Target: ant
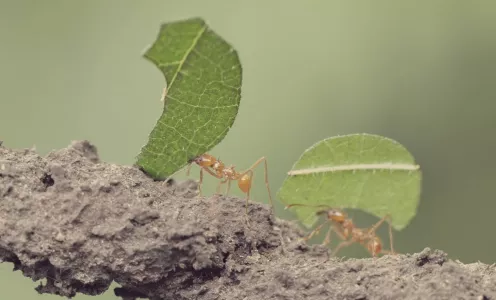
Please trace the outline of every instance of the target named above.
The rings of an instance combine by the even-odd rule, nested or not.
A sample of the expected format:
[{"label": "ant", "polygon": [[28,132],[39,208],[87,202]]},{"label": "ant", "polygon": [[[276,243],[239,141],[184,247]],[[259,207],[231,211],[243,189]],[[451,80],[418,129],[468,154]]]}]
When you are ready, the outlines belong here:
[{"label": "ant", "polygon": [[220,189],[221,185],[227,183],[226,195],[229,193],[231,181],[237,181],[239,189],[247,195],[246,202],[246,216],[248,216],[248,203],[250,196],[250,192],[254,174],[253,169],[258,166],[262,162],[264,162],[265,172],[265,181],[269,196],[270,204],[273,212],[274,208],[268,179],[268,170],[266,158],[262,157],[255,162],[250,168],[242,172],[236,172],[234,164],[228,167],[220,160],[209,154],[204,154],[190,160],[190,164],[187,170],[187,175],[188,177],[192,163],[196,163],[200,168],[199,193],[201,197],[201,188],[203,180],[203,172],[204,170],[211,175],[220,180],[217,189],[217,194],[220,194]]},{"label": "ant", "polygon": [[[316,228],[306,237],[302,240],[307,241],[315,235],[319,233],[322,228],[325,224],[330,223],[330,227],[322,244],[327,246],[330,242],[331,234],[334,231],[342,241],[334,250],[330,256],[335,256],[339,250],[354,243],[359,243],[374,257],[376,257],[380,254],[396,254],[393,247],[393,239],[390,215],[387,215],[382,218],[374,225],[368,228],[357,228],[354,224],[351,218],[348,218],[347,214],[341,210],[322,205],[318,205],[321,207],[326,207],[326,209],[317,211],[316,216],[326,215],[327,221],[323,223]],[[383,250],[382,240],[376,235],[376,231],[379,227],[386,220],[389,226],[390,249],[389,251]],[[293,204],[286,206],[286,209],[295,206],[309,206],[311,205],[297,204]]]}]

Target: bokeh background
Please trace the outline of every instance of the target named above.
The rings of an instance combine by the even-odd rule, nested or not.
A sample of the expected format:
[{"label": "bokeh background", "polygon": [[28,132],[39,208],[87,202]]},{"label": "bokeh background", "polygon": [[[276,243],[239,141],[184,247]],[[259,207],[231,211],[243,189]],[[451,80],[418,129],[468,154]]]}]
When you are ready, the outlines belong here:
[{"label": "bokeh background", "polygon": [[[382,1],[364,2],[340,1],[183,1],[80,0],[72,1],[0,0],[0,138],[6,146],[16,148],[36,147],[41,154],[69,145],[72,140],[87,139],[96,145],[103,161],[131,165],[162,110],[160,99],[165,80],[157,68],[141,57],[144,49],[155,40],[160,23],[199,16],[238,50],[243,66],[242,102],[237,119],[224,141],[210,152],[243,169],[262,156],[268,157],[270,181],[274,194],[283,182],[286,173],[304,150],[319,140],[333,135],[365,132],[383,135],[399,141],[413,153],[423,170],[423,193],[417,216],[405,230],[395,233],[395,248],[400,252],[415,252],[427,247],[443,249],[452,258],[468,263],[478,261],[492,263],[496,262],[496,235],[494,231],[496,168],[494,157],[496,150],[496,1]],[[55,296],[38,295],[32,288],[37,284],[13,271],[11,264],[0,264],[0,291],[2,299],[60,299]],[[257,173],[253,198],[267,203],[262,167]],[[368,226],[378,219],[358,212],[351,214],[360,225]],[[342,255],[361,257],[366,254],[360,248],[352,247]],[[283,218],[292,219],[292,213],[282,211],[282,203],[276,208]],[[214,192],[215,180],[207,180],[207,192]],[[110,290],[100,299],[116,299]],[[198,169],[193,168],[192,176],[198,178]],[[90,299],[87,295],[75,299]]]}]

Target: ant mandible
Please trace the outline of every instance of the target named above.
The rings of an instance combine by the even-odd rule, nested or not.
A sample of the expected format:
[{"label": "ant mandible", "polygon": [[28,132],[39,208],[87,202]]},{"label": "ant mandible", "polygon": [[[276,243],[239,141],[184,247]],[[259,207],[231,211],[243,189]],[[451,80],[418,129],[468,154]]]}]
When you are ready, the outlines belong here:
[{"label": "ant mandible", "polygon": [[210,154],[203,154],[191,160],[187,172],[188,177],[192,163],[196,163],[200,168],[199,193],[201,197],[201,188],[203,180],[203,170],[204,170],[211,175],[220,180],[217,189],[217,194],[219,194],[221,185],[227,183],[226,195],[229,193],[231,181],[237,181],[239,189],[246,194],[246,215],[248,215],[248,204],[250,197],[250,192],[254,174],[253,169],[257,167],[260,163],[264,162],[265,183],[268,191],[271,208],[273,213],[274,209],[268,178],[268,172],[267,161],[265,157],[262,157],[255,162],[250,168],[242,172],[237,172],[234,165],[226,167],[224,163]]},{"label": "ant mandible", "polygon": [[[319,206],[327,208],[316,212],[317,215],[326,215],[327,221],[321,224],[312,231],[304,240],[307,241],[320,231],[325,224],[330,223],[330,227],[323,242],[323,245],[328,245],[331,240],[331,233],[334,231],[342,241],[334,250],[330,256],[335,256],[339,250],[354,243],[360,243],[373,257],[377,257],[380,254],[396,254],[393,247],[393,239],[390,215],[387,215],[382,218],[374,225],[368,228],[357,228],[354,224],[351,218],[348,218],[347,214],[341,210],[329,207],[324,205]],[[387,220],[389,227],[390,251],[383,250],[382,240],[375,234],[379,226]],[[295,206],[309,206],[311,205],[297,204],[293,204],[286,206],[286,209]]]}]

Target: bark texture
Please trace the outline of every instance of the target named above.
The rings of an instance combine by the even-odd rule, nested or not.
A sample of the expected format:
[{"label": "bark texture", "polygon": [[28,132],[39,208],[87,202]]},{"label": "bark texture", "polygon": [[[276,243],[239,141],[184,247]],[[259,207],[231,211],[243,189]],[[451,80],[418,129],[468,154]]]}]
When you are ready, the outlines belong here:
[{"label": "bark texture", "polygon": [[428,249],[416,254],[390,256],[374,259],[327,260],[327,250],[319,246],[308,246],[298,241],[303,233],[293,224],[273,217],[266,205],[250,202],[250,227],[245,226],[244,200],[233,197],[197,198],[197,182],[155,182],[135,167],[111,164],[100,161],[95,147],[87,141],[79,141],[41,158],[34,150],[13,150],[0,145],[0,260],[14,263],[14,269],[35,280],[47,279],[36,288],[39,293],[48,293],[71,297],[79,293],[97,295],[105,292],[113,280],[122,286],[113,291],[124,299],[257,299],[310,299],[496,299],[496,282],[495,267],[480,263],[468,264],[448,260],[445,253]]}]

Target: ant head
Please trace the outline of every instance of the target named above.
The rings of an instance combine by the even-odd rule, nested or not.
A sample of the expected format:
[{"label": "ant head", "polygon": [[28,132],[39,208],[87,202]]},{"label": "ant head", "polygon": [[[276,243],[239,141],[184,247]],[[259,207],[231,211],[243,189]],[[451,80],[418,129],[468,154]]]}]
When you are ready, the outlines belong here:
[{"label": "ant head", "polygon": [[331,209],[327,211],[327,216],[329,220],[331,220],[335,222],[342,223],[345,221],[347,217],[345,213],[340,210],[336,209]]},{"label": "ant head", "polygon": [[191,163],[193,162],[202,167],[209,167],[213,165],[217,160],[212,156],[208,154],[204,154],[189,160],[190,164]]}]

